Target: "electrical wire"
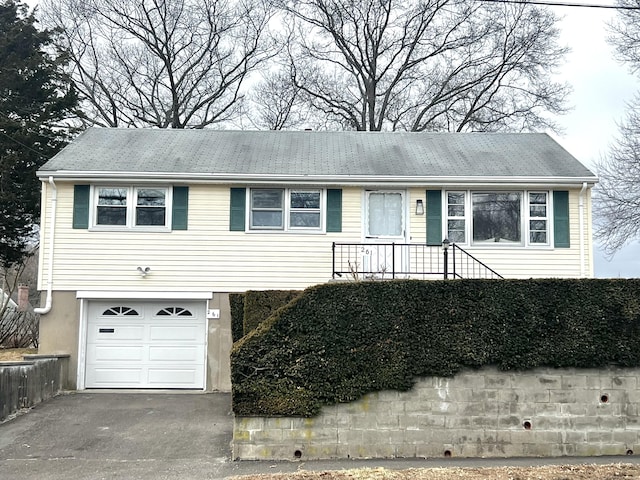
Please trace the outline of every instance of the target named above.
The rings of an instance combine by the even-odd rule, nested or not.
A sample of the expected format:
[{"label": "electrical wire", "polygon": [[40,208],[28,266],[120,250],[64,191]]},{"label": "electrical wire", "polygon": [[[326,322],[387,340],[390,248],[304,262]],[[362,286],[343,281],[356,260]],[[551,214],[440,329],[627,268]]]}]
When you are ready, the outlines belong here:
[{"label": "electrical wire", "polygon": [[574,2],[561,2],[537,0],[478,0],[489,3],[499,3],[522,4],[529,4],[543,6],[575,7],[582,8],[616,9],[617,10],[640,10],[640,6],[624,6],[600,4],[589,4]]}]

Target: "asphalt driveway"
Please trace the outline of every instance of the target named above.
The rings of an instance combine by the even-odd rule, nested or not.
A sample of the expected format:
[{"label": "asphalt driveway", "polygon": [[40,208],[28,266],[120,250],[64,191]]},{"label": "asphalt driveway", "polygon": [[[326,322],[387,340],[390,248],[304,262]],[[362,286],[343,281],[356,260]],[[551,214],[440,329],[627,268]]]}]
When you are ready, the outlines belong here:
[{"label": "asphalt driveway", "polygon": [[0,425],[0,476],[3,480],[24,479],[77,479],[152,478],[156,479],[223,478],[230,473],[221,472],[233,466],[230,460],[230,445],[233,427],[231,411],[231,398],[228,394],[146,393],[73,393],[58,396],[39,405],[27,413]]}]

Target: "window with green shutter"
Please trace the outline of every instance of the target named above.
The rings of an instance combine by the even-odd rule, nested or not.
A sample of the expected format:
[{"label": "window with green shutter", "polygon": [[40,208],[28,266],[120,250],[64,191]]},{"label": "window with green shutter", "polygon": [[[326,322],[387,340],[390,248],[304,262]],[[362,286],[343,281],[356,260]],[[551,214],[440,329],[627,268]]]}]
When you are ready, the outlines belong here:
[{"label": "window with green shutter", "polygon": [[250,188],[248,193],[246,188],[230,188],[230,231],[245,231],[246,227],[253,231],[284,231],[288,232],[303,231],[312,231],[323,232],[323,217],[326,218],[326,232],[342,232],[342,189],[321,189],[257,187]]},{"label": "window with green shutter", "polygon": [[188,204],[189,186],[177,186],[171,189],[165,186],[137,186],[112,184],[114,185],[74,185],[74,191],[72,228],[77,229],[125,230],[136,229],[148,231],[155,231],[186,230],[188,226]]}]

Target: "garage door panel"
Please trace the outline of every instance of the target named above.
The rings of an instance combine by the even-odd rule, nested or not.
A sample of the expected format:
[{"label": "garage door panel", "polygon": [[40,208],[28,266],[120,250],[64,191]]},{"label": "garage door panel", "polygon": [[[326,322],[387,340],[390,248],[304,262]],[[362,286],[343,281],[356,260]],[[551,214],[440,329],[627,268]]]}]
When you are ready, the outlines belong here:
[{"label": "garage door panel", "polygon": [[128,361],[135,362],[142,362],[144,359],[144,347],[140,346],[95,346],[92,350],[94,354],[89,354],[88,358],[96,362]]},{"label": "garage door panel", "polygon": [[149,348],[149,361],[168,362],[188,362],[195,363],[204,355],[204,347],[152,347]]},{"label": "garage door panel", "polygon": [[124,325],[106,324],[104,325],[99,325],[92,329],[90,333],[89,340],[90,343],[95,341],[104,342],[139,341],[143,341],[145,328],[143,325]]},{"label": "garage door panel", "polygon": [[202,374],[202,369],[162,369],[152,368],[148,370],[148,383],[159,388],[163,387],[168,383],[178,386],[187,386],[196,382]]},{"label": "garage door panel", "polygon": [[175,341],[183,341],[192,342],[201,341],[202,336],[201,331],[201,325],[166,325],[161,326],[153,325],[150,328],[150,336],[151,340],[155,340],[162,341],[166,340]]},{"label": "garage door panel", "polygon": [[119,367],[121,368],[111,367],[107,368],[96,368],[89,372],[87,378],[87,383],[98,384],[103,387],[110,387],[117,388],[123,386],[135,386],[142,383],[143,375],[143,369],[141,368]]},{"label": "garage door panel", "polygon": [[89,301],[88,315],[85,387],[93,388],[204,388],[206,348],[206,302],[136,301],[124,301],[120,304],[113,301],[96,301]]}]

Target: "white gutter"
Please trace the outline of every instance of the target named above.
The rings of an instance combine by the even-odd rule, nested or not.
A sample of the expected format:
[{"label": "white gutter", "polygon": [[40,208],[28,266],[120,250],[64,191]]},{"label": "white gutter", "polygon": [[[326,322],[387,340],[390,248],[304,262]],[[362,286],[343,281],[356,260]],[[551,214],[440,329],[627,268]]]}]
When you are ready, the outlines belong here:
[{"label": "white gutter", "polygon": [[584,194],[587,188],[587,184],[588,183],[584,182],[581,189],[579,193],[579,239],[580,261],[581,277],[587,277],[587,271],[585,267],[585,246],[584,223]]},{"label": "white gutter", "polygon": [[160,181],[177,183],[181,182],[215,184],[313,184],[350,186],[367,185],[422,186],[467,185],[471,186],[480,185],[489,187],[493,186],[506,185],[575,186],[586,182],[590,184],[597,184],[597,177],[505,176],[404,176],[352,175],[263,174],[194,173],[174,172],[137,172],[89,171],[44,171],[37,173],[39,177],[55,176],[58,181],[72,181],[103,182],[118,181],[151,183]]},{"label": "white gutter", "polygon": [[57,198],[57,188],[54,182],[53,176],[49,176],[48,181],[52,188],[51,205],[49,228],[48,270],[47,277],[47,295],[44,307],[36,308],[34,309],[34,313],[42,315],[49,313],[52,306],[52,291],[53,283],[52,279],[53,271],[53,259],[54,237],[56,222]]}]

